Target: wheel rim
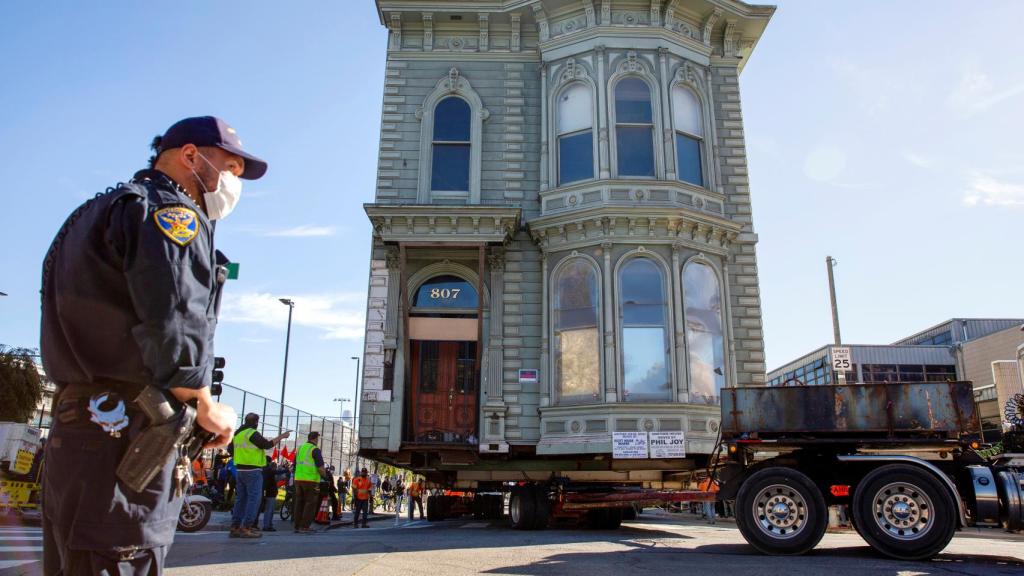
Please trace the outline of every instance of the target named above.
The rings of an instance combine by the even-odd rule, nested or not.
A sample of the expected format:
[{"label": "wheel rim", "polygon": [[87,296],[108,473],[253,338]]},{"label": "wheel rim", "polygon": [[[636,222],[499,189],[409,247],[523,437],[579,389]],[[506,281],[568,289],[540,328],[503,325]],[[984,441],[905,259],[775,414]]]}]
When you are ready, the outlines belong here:
[{"label": "wheel rim", "polygon": [[202,519],[203,515],[202,506],[199,504],[189,504],[183,508],[180,518],[182,524],[188,527],[195,525]]},{"label": "wheel rim", "polygon": [[775,484],[762,489],[754,499],[752,511],[758,527],[765,534],[776,539],[790,539],[801,533],[807,524],[807,504],[803,496],[796,490],[789,486],[779,484]]},{"label": "wheel rim", "polygon": [[520,521],[522,515],[521,506],[522,498],[517,495],[511,498],[510,511],[510,515],[513,523],[517,525]]},{"label": "wheel rim", "polygon": [[873,500],[874,517],[878,527],[894,539],[908,541],[923,537],[931,529],[933,504],[928,495],[917,486],[904,482],[895,482],[886,485],[877,491]]}]

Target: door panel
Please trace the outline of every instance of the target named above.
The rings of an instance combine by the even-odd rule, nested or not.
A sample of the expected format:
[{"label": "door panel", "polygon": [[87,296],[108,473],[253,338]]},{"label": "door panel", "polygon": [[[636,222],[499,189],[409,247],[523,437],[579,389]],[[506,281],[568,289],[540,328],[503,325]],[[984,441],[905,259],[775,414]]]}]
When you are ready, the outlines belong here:
[{"label": "door panel", "polygon": [[478,387],[476,381],[476,342],[448,342],[411,340],[413,390],[411,406],[413,442],[428,442],[465,443],[470,435],[476,436]]}]

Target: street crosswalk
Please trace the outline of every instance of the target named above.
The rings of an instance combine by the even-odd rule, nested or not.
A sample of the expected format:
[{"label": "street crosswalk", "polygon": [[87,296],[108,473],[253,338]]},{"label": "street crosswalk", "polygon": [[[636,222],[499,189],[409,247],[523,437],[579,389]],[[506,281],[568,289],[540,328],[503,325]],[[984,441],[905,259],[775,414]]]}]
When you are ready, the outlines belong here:
[{"label": "street crosswalk", "polygon": [[41,562],[43,547],[42,542],[43,536],[41,527],[21,526],[0,526],[0,574],[5,573],[6,569],[24,568],[33,563]]}]

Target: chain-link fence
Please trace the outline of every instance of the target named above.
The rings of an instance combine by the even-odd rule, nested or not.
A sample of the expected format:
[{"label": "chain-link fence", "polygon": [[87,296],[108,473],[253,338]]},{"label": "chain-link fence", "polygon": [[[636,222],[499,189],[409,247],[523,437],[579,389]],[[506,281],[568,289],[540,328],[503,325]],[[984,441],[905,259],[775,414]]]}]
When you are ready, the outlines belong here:
[{"label": "chain-link fence", "polygon": [[263,396],[226,384],[222,384],[222,393],[217,399],[221,403],[230,405],[236,412],[238,416],[236,427],[240,426],[244,415],[251,412],[260,416],[259,433],[269,440],[286,430],[292,431],[292,435],[279,446],[292,453],[305,441],[312,430],[320,433],[319,446],[326,465],[333,465],[338,473],[346,469],[354,470],[356,465],[356,455],[358,451],[358,437],[353,431],[352,419],[329,418],[315,415],[285,405],[282,412],[280,403]]}]

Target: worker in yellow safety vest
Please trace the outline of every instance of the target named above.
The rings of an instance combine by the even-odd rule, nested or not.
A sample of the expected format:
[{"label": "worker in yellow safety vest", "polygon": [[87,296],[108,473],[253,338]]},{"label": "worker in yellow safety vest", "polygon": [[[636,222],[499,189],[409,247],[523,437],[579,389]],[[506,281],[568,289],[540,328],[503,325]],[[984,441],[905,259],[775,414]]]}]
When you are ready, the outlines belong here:
[{"label": "worker in yellow safety vest", "polygon": [[319,432],[313,431],[308,434],[307,442],[299,447],[296,455],[294,476],[295,496],[294,508],[295,514],[295,533],[312,533],[310,526],[315,516],[319,498],[319,490],[321,478],[327,476],[321,452],[317,445],[319,440]]},{"label": "worker in yellow safety vest", "polygon": [[290,432],[286,431],[272,439],[266,439],[258,432],[259,414],[249,413],[245,417],[243,426],[236,431],[230,447],[237,473],[236,477],[235,502],[232,513],[232,526],[229,536],[233,538],[258,538],[262,535],[255,527],[260,503],[263,497],[263,476],[262,469],[266,464],[266,450],[273,448],[282,440],[290,437]]},{"label": "worker in yellow safety vest", "polygon": [[424,518],[423,505],[422,501],[423,485],[422,481],[415,478],[408,488],[409,502],[409,508],[408,515],[410,522],[414,517],[414,505],[418,507],[421,520]]},{"label": "worker in yellow safety vest", "polygon": [[[368,527],[367,518],[369,507],[369,503],[371,496],[372,483],[370,479],[368,470],[365,467],[361,469],[359,476],[353,478],[352,482],[354,513],[353,527]],[[362,515],[362,523],[360,526],[360,512]]]}]

